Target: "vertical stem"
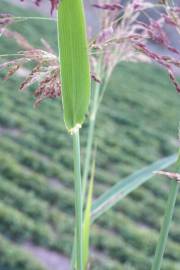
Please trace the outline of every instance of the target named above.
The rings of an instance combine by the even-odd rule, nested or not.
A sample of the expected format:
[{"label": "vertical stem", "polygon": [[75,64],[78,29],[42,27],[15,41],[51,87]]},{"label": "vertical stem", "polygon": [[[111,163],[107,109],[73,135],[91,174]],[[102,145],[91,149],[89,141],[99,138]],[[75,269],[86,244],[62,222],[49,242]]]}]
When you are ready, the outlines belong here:
[{"label": "vertical stem", "polygon": [[80,155],[80,146],[79,131],[77,131],[77,132],[73,134],[73,147],[74,163],[74,167],[75,195],[75,231],[76,239],[75,243],[76,245],[75,249],[76,253],[75,257],[76,260],[77,270],[83,270],[83,259],[82,261],[83,255],[83,249],[82,247],[83,243],[82,234],[83,236],[82,229],[82,214],[83,208],[82,191],[81,174]]},{"label": "vertical stem", "polygon": [[107,86],[109,77],[104,81],[104,83],[105,84],[101,85],[98,83],[96,83],[96,86],[94,92],[94,96],[92,104],[92,109],[90,117],[90,122],[88,132],[88,136],[86,150],[85,160],[82,183],[83,189],[83,200],[84,200],[86,192],[87,183],[89,171],[90,169],[90,165],[92,153],[93,142],[95,126],[97,113],[102,97],[101,95],[103,94]]},{"label": "vertical stem", "polygon": [[82,186],[83,184],[83,200],[85,197],[86,190],[87,184],[87,182],[89,171],[91,159],[92,149],[94,133],[96,117],[97,109],[98,105],[99,95],[100,86],[97,82],[96,84],[95,91],[94,95],[92,111],[90,117],[90,121],[88,133],[88,137],[86,150],[85,163],[84,168]]},{"label": "vertical stem", "polygon": [[[179,188],[179,184],[175,181],[172,180],[171,187],[170,185],[170,190],[167,204],[165,212],[164,219],[161,230],[160,235],[157,246],[153,263],[151,270],[160,270],[167,241],[170,227],[173,216],[176,200]],[[177,168],[180,164],[180,155],[179,157],[176,164]]]},{"label": "vertical stem", "polygon": [[153,263],[152,270],[159,270],[161,267],[162,262],[168,236],[169,231],[173,215],[174,209],[175,204],[179,186],[177,182],[175,181],[174,180],[171,184],[171,186],[165,214],[163,223],[158,243],[156,250],[155,257]]}]

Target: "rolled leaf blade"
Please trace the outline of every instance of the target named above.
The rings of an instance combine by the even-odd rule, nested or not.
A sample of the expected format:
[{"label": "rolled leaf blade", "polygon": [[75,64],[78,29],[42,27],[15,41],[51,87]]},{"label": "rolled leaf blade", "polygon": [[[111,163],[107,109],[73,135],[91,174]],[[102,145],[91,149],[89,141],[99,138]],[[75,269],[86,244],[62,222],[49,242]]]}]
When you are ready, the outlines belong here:
[{"label": "rolled leaf blade", "polygon": [[88,109],[89,102],[90,96],[90,71],[88,55],[88,47],[87,42],[86,25],[83,4],[82,0],[63,0],[59,6],[58,11],[58,26],[59,38],[60,60],[61,73],[62,91],[63,106],[64,112],[64,119],[67,129],[71,132],[81,126],[84,120],[85,115]]}]

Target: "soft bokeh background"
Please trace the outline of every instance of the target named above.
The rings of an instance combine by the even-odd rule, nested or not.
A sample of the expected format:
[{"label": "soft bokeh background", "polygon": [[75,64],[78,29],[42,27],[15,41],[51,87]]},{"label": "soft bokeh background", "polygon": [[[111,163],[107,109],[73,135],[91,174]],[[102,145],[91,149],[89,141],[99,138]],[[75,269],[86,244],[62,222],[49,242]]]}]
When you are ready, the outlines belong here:
[{"label": "soft bokeh background", "polygon": [[[22,70],[7,82],[1,80],[0,89],[0,270],[68,270],[73,238],[73,218],[74,214],[73,205],[72,146],[71,138],[66,132],[64,125],[61,104],[59,100],[43,103],[37,109],[33,109],[33,98],[30,92],[21,93],[17,90],[20,82],[27,70]],[[153,65],[120,63],[114,71],[99,113],[96,130],[97,156],[94,197],[99,196],[111,186],[124,177],[160,158],[176,152],[178,144],[177,137],[180,115],[179,110],[180,98],[169,81],[166,72]],[[155,176],[151,181],[144,185],[118,204],[106,214],[102,216],[92,228],[91,247],[91,270],[144,270],[149,269],[151,264],[169,189],[169,180]],[[12,27],[25,35],[30,42],[39,48],[42,46],[40,41],[41,37],[45,38],[56,51],[56,25],[52,22],[27,21],[16,25]],[[178,196],[174,218],[171,228],[168,244],[162,270],[180,270],[180,196]],[[26,3],[13,6],[19,1],[10,1],[0,0],[0,12],[10,12],[19,16],[36,16],[37,9],[31,9]],[[13,53],[19,49],[12,41],[0,38],[0,53]],[[85,151],[85,144],[87,132],[87,122],[82,131],[82,161]],[[88,20],[96,24],[96,17],[88,12]],[[44,7],[38,10],[41,14],[48,14]],[[0,77],[5,75],[1,72]]]}]

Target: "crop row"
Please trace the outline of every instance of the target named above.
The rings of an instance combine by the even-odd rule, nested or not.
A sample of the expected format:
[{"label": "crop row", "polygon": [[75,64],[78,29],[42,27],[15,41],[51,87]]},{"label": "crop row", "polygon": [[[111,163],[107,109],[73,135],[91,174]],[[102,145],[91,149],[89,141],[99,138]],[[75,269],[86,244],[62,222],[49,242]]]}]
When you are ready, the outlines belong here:
[{"label": "crop row", "polygon": [[[70,252],[72,237],[71,233],[71,241],[67,236],[71,230],[67,227],[69,221],[72,229],[72,221],[71,217],[65,221],[62,215],[59,220],[58,218],[60,228],[59,229],[61,233],[60,237],[55,237],[49,229],[45,230],[48,226],[43,227],[40,223],[35,224],[33,221],[13,208],[9,207],[6,207],[2,204],[0,204],[0,215],[2,223],[0,227],[0,231],[4,234],[15,241],[16,237],[20,241],[25,241],[29,240],[33,241],[38,244],[49,247],[49,248],[53,248],[65,253]],[[53,217],[57,219],[57,215]]]},{"label": "crop row", "polygon": [[72,209],[73,202],[73,198],[72,191],[68,190],[64,187],[63,190],[55,188],[53,188],[50,181],[49,182],[42,176],[36,173],[34,173],[21,165],[18,164],[14,162],[14,160],[10,155],[6,155],[4,156],[0,156],[0,160],[1,164],[0,171],[2,175],[6,178],[12,181],[17,184],[21,187],[26,189],[32,191],[39,196],[45,199],[52,205],[56,205],[58,206],[62,201],[67,202],[67,208],[69,205]]},{"label": "crop row", "polygon": [[[62,138],[59,135],[61,130],[57,129],[57,133],[55,132],[56,133],[53,132],[51,137],[51,132],[48,133],[48,136],[42,137],[42,133],[43,135],[44,133],[41,128],[36,126],[36,128],[29,127],[29,126],[31,123],[31,121],[27,121],[27,119],[24,115],[22,115],[18,117],[18,122],[21,121],[20,119],[22,118],[22,121],[21,127],[26,128],[24,127],[28,128],[29,133],[31,131],[35,134],[38,136],[35,138],[38,138],[42,140],[53,147],[61,147],[59,146],[63,144],[61,143],[65,141],[65,140],[59,141],[59,137]],[[131,160],[135,160],[134,155],[140,155],[141,154],[139,151],[133,150],[134,148],[134,144],[132,144],[132,142],[128,141],[128,138],[126,138],[126,143],[124,146],[124,140],[123,143],[123,147],[125,150],[126,152],[127,150],[130,152],[124,153],[123,151],[123,156],[133,156],[134,159]],[[110,152],[107,147],[107,150],[106,150],[108,153],[110,161],[112,155],[113,162],[117,155],[117,163],[119,160],[119,152],[116,147],[115,151],[112,150],[112,148]],[[140,161],[145,159],[146,157],[142,151],[142,156],[138,157],[138,156],[137,157]],[[105,149],[104,144],[102,144],[102,150]],[[151,149],[150,155],[151,151],[152,153],[152,157],[154,157],[154,154]],[[48,119],[50,120],[46,123],[51,123],[51,119]],[[16,126],[18,124],[15,117]],[[103,158],[99,158],[100,163]],[[107,156],[106,153],[104,153],[104,156]],[[151,161],[153,159],[151,158],[150,158]],[[50,125],[50,129],[51,131],[51,127]],[[124,150],[120,148],[122,147],[119,148],[122,150]],[[103,152],[102,155],[100,156],[103,156]],[[128,147],[125,146],[128,145]],[[148,158],[149,158],[149,154],[148,156]],[[23,119],[22,116],[24,117]],[[58,133],[58,137],[57,135]],[[47,140],[48,138],[48,142]]]},{"label": "crop row", "polygon": [[[33,152],[29,151],[24,158],[19,155],[19,159],[24,159],[21,161],[28,164],[25,165],[31,165],[34,170],[38,170],[40,172],[42,169],[42,172],[46,174],[46,175],[51,174],[56,177],[60,177],[62,181],[65,179],[65,185],[71,185],[72,183],[72,175],[69,171],[65,171],[64,168],[68,168],[72,163],[68,161],[73,159],[72,158],[72,157],[67,150],[61,150],[61,158],[57,161],[60,161],[58,165],[56,159],[54,160],[56,161],[51,164],[51,169],[50,171],[49,166],[45,165],[48,163],[39,159],[37,156],[35,151],[33,156]],[[163,185],[161,185],[162,181],[155,181],[157,182],[153,185],[149,184],[145,186],[153,192],[155,196],[163,196],[165,199],[166,193],[163,188],[162,190]],[[96,175],[98,182],[104,182],[107,184],[109,179],[112,178],[107,172],[99,168],[98,169]],[[16,142],[19,143],[23,144],[23,140],[21,137],[20,139],[16,139]],[[119,176],[117,177],[116,175],[116,179],[119,180]],[[27,139],[31,138],[30,134]],[[7,146],[10,148],[13,146]],[[66,174],[66,177],[64,177],[64,174]],[[34,138],[34,143],[35,141],[35,136]],[[68,180],[70,180],[70,184],[69,182]],[[179,201],[178,199],[178,203],[179,205]],[[31,142],[32,144],[32,139]],[[27,144],[28,146],[28,141]],[[30,164],[27,163],[29,162]]]},{"label": "crop row", "polygon": [[[145,224],[141,223],[135,223],[137,222],[131,220],[126,216],[120,213],[117,214],[119,215],[114,215],[114,213],[110,210],[107,214],[101,217],[98,222],[99,226],[107,230],[112,231],[115,233],[113,234],[121,235],[125,242],[130,244],[134,247],[145,252],[148,256],[152,256],[156,243],[158,236],[158,231],[156,231],[145,226]],[[169,238],[169,243],[170,247],[168,252],[169,256],[175,256],[177,261],[178,259],[178,253],[180,252],[180,248],[178,245],[180,237],[180,231],[178,227],[178,226],[173,225],[175,226],[176,230],[175,232],[174,227],[171,231],[171,241]],[[173,250],[175,251],[171,254],[172,249]]]},{"label": "crop row", "polygon": [[[108,183],[109,180],[110,182],[110,179],[116,179],[112,181],[114,182],[117,178],[117,175],[115,175],[116,177],[111,177],[113,176],[109,177],[111,176],[107,174],[109,173],[104,173],[101,178],[101,174],[103,173],[100,173],[100,170],[97,172],[98,180],[101,181]],[[65,157],[67,156],[67,152],[69,153],[67,150],[65,151],[66,153],[65,152],[63,156],[63,153],[63,149],[61,152],[61,157],[60,162],[64,163],[63,166],[64,164],[67,168],[71,166],[72,162],[71,163],[72,159],[71,155],[68,155],[68,159],[67,157],[66,160],[62,160],[65,159],[62,157],[64,156]],[[160,193],[163,197],[164,195],[164,193],[160,192],[158,194]],[[123,168],[127,166],[122,166],[122,170],[123,172]],[[54,141],[53,137],[52,140],[53,141]],[[102,158],[98,159],[98,160],[102,160],[100,159]],[[132,167],[132,163],[131,166],[128,167]],[[157,194],[157,189],[156,192]],[[67,163],[66,161],[67,159]]]},{"label": "crop row", "polygon": [[[156,196],[156,198],[149,192],[141,188],[131,195],[130,199],[131,198],[136,200],[136,204],[135,206],[133,200],[126,199],[126,200],[121,202],[118,208],[118,206],[114,209],[118,209],[127,215],[133,218],[138,222],[140,219],[144,222],[149,226],[159,229],[161,220],[160,219],[164,211],[164,202],[160,198]],[[41,172],[43,171],[47,175],[57,177],[64,171],[61,167],[49,161],[45,162],[41,160],[43,159],[31,151],[28,151],[24,149],[20,150],[15,144],[8,140],[3,140],[3,147],[2,145],[3,150],[9,151],[17,156],[20,162],[29,167],[35,171]],[[140,193],[144,194],[139,203],[137,202],[136,195]],[[68,178],[64,181],[64,185],[68,184]],[[101,189],[96,189],[96,192],[101,193]],[[156,206],[156,212],[151,210]],[[178,211],[176,214],[176,219],[179,219],[179,215],[177,215]],[[25,175],[19,175],[22,179]],[[72,186],[72,182],[68,185]],[[10,173],[10,168],[7,173]],[[138,209],[138,211],[135,210]],[[47,162],[47,166],[46,165]]]},{"label": "crop row", "polygon": [[[52,219],[54,223],[54,229],[56,229],[57,235],[55,236],[48,225],[43,225],[40,223],[35,223],[29,218],[13,208],[5,206],[1,204],[0,206],[1,220],[2,223],[0,229],[2,233],[6,233],[10,237],[16,238],[22,241],[27,240],[34,240],[35,243],[47,246],[65,252],[65,253],[70,252],[70,246],[67,241],[67,246],[62,245],[64,237],[67,240],[70,235],[69,233],[72,227],[72,218],[69,216],[63,215],[57,212],[57,214],[54,214],[54,220],[51,216],[51,223]],[[151,256],[155,245],[155,241],[156,240],[152,241],[153,237],[152,231],[148,232],[144,231],[144,235],[139,229],[136,229],[136,224],[132,224],[131,227],[129,220],[123,216],[120,218],[118,215],[118,220],[114,221],[122,226],[117,233],[119,237],[115,236],[116,239],[120,239],[116,242],[112,241],[112,244],[107,247],[107,251],[109,256],[115,256],[118,261],[120,255],[118,251],[119,247],[115,245],[121,244],[126,246],[128,250],[132,248],[134,253],[141,250],[143,255],[145,251],[146,256]],[[103,231],[102,227],[96,226],[93,235],[93,242],[96,248],[100,249],[105,245],[101,243],[103,242],[103,237],[107,239],[107,241],[111,241],[112,236],[107,230]],[[170,259],[177,260],[179,252],[178,247],[173,243],[171,243],[170,249],[172,253],[171,255],[167,254],[170,258]],[[101,220],[100,225],[104,227],[105,223],[104,225]],[[128,254],[128,252],[124,247],[124,252]],[[103,232],[103,236],[101,237],[98,235]],[[143,241],[148,239],[148,244]],[[123,222],[129,224],[124,226]],[[112,217],[107,219],[112,221]],[[61,232],[60,239],[58,236]],[[119,260],[123,260],[121,256]],[[70,241],[72,241],[72,234]],[[171,257],[173,253],[173,258]],[[113,254],[117,254],[116,256]]]},{"label": "crop row", "polygon": [[[64,243],[64,237],[70,231],[67,225],[67,220],[64,220],[57,212],[57,215],[54,215],[54,221],[58,222],[57,226],[60,237],[59,241],[61,246],[60,246],[55,243],[53,245],[54,240],[51,239],[47,240],[47,232],[42,236],[42,231],[44,231],[41,226],[37,231],[32,223],[23,218],[21,213],[19,217],[19,213],[17,211],[11,210],[3,205],[2,204],[1,211],[1,220],[5,223],[4,227],[0,227],[0,228],[3,233],[7,233],[7,229],[8,223],[12,226],[8,227],[8,231],[12,237],[13,233],[18,239],[21,238],[21,240],[26,239],[33,238],[34,236],[38,244],[42,244],[46,243],[50,247],[51,245],[61,251],[65,252],[69,251],[69,244],[65,246],[61,244]],[[121,223],[122,226],[118,236],[114,236],[112,240],[112,235],[108,235],[106,230],[102,234],[102,229],[97,231],[99,232],[93,233],[93,242],[98,249],[105,251],[104,248],[106,246],[103,239],[105,238],[108,244],[107,251],[109,256],[115,257],[118,260],[122,261],[124,255],[126,257],[129,251],[126,251],[126,248],[123,248],[123,251],[119,252],[119,245],[125,246],[129,249],[131,245],[133,246],[135,242],[139,252],[142,248],[142,255],[147,248],[149,244],[153,237],[152,232],[149,233],[149,238],[147,238],[147,234],[143,235],[142,233],[137,235],[137,238],[134,238],[134,242],[128,247],[126,240],[127,239],[123,240],[120,236],[124,235],[123,229],[126,228],[127,238],[131,241],[132,233],[136,232],[134,226],[133,232],[131,227],[127,233],[127,225],[129,222],[123,225],[122,221],[124,220],[124,216],[122,216],[121,220],[116,220],[116,222]],[[173,258],[174,260],[178,258],[179,250],[174,249],[174,245],[171,246],[171,251],[174,257]],[[138,245],[138,241],[143,241],[143,239],[148,240],[148,245],[146,243],[142,246]],[[24,231],[26,231],[26,235],[22,235]],[[5,209],[7,210],[7,214],[5,216]],[[17,229],[14,232],[14,226]],[[136,249],[131,252],[135,253]],[[60,226],[58,229],[58,224],[61,224]],[[118,240],[115,243],[114,240],[116,239]],[[20,220],[20,223],[15,221]],[[62,229],[62,224],[65,224]],[[66,242],[68,238],[65,237]],[[112,218],[108,219],[112,221]],[[129,232],[131,232],[131,237],[129,233]],[[59,219],[56,218],[59,217]],[[71,225],[72,228],[72,222]],[[139,268],[139,262],[138,265]],[[143,259],[142,264],[143,264]]]},{"label": "crop row", "polygon": [[[69,170],[63,164],[67,162],[63,158],[68,157],[68,159],[73,156],[68,155],[68,151],[64,152],[64,150],[61,151],[62,158],[59,165],[55,159],[55,162],[51,161],[51,160],[40,155],[35,151],[30,149],[24,148],[22,149],[16,144],[11,140],[7,138],[2,138],[2,150],[9,152],[17,156],[19,162],[25,166],[39,173],[43,173],[45,175],[49,177],[53,177],[60,178],[63,182],[65,186],[72,186],[72,173],[69,173]],[[149,201],[149,197],[152,197],[151,201],[157,204],[157,207],[159,207],[160,199],[160,195],[165,198],[167,189],[165,191],[163,188],[162,181],[156,181],[155,184],[153,180],[153,186],[151,183],[146,185],[148,189],[152,190],[153,193],[157,192],[153,195],[159,195],[156,201],[154,199],[149,192],[149,191],[142,188],[132,194],[132,198],[137,199],[137,195],[139,196],[141,192],[143,197],[140,197],[140,200],[146,197]],[[110,179],[110,175],[108,175],[108,172],[104,172],[102,169],[98,168],[97,171],[96,178],[99,183],[101,178],[107,183],[106,179]],[[163,202],[161,202],[161,211],[163,211]],[[158,186],[155,191],[154,185]],[[100,190],[98,194],[102,191]],[[161,186],[161,190],[159,190]]]},{"label": "crop row", "polygon": [[[65,209],[67,210],[71,210],[74,202],[73,198],[73,194],[72,190],[66,188],[65,186],[61,185],[57,187],[53,187],[52,184],[51,180],[49,180],[41,175],[34,173],[21,165],[15,162],[15,160],[9,155],[7,154],[3,156],[0,156],[0,160],[1,164],[0,170],[5,179],[7,179],[20,187],[32,192],[37,196],[47,201],[50,205],[54,205],[59,206],[61,210]],[[1,180],[4,181],[6,180]]]},{"label": "crop row", "polygon": [[[29,189],[31,186],[31,190],[35,192],[35,193],[43,198],[48,200],[51,204],[56,202],[60,206],[61,210],[69,210],[73,208],[73,197],[72,190],[68,189],[65,193],[66,188],[63,186],[61,186],[57,189],[53,189],[49,185],[48,180],[47,180],[38,174],[35,174],[31,171],[29,171],[25,178],[24,173],[25,168],[18,164],[10,157],[5,155],[5,156],[1,158],[1,170],[4,176],[16,183],[17,183],[21,186]],[[123,204],[123,200],[120,204],[119,210],[134,219],[138,222],[140,220],[148,225],[153,227],[159,230],[161,220],[158,212],[154,212],[152,205],[148,206],[144,200],[135,206],[131,199],[126,199]],[[157,208],[162,206],[161,204],[161,200],[159,200],[159,205],[157,202]],[[17,191],[14,191],[14,197],[16,193],[17,195]],[[12,196],[9,195],[10,200],[12,200]],[[0,188],[0,190],[3,189],[3,184]],[[6,188],[8,193],[10,193],[9,189]],[[24,200],[26,200],[26,195],[24,195]],[[22,201],[22,197],[19,201],[20,202]],[[146,210],[144,207],[146,204]],[[118,209],[117,205],[116,207],[117,211]],[[159,210],[163,210],[163,208]],[[18,180],[21,179],[21,181]]]},{"label": "crop row", "polygon": [[0,236],[0,269],[3,270],[46,270],[39,264],[41,263],[36,262],[35,258],[32,257],[26,252],[21,248],[6,239],[1,235]]},{"label": "crop row", "polygon": [[[52,204],[56,204],[54,203],[60,204],[61,210],[72,209],[73,203],[73,198],[72,191],[68,190],[65,193],[65,187],[62,186],[63,189],[59,188],[60,189],[52,189],[49,185],[48,181],[47,181],[41,176],[30,171],[26,174],[26,170],[20,165],[15,162],[10,156],[6,155],[7,156],[1,157],[1,170],[3,175],[17,183],[22,187],[31,188],[31,190],[35,192],[43,198],[48,200]],[[153,208],[156,204],[152,205],[149,207],[144,208],[145,205],[148,206],[144,200],[140,203],[137,203],[136,206],[137,208],[134,207],[133,201],[126,199],[125,208],[124,206],[124,211],[120,203],[120,210],[137,221],[140,220],[148,225],[153,227],[159,230],[161,220],[158,212],[153,212]],[[179,239],[178,235],[179,235],[177,228],[172,234],[174,239]],[[157,202],[157,207],[157,209],[159,205]],[[135,210],[138,208],[138,211]],[[163,208],[160,209],[163,211]],[[151,201],[153,201],[153,197]],[[160,203],[160,207],[162,206]],[[150,198],[150,196],[147,197]],[[126,206],[129,205],[129,207]],[[146,195],[148,194],[143,194]],[[122,204],[123,206],[123,201]]]},{"label": "crop row", "polygon": [[[147,269],[150,269],[152,261],[152,257],[148,257],[148,256],[144,254],[143,250],[139,250],[134,248],[125,241],[122,239],[121,235],[118,236],[112,233],[111,232],[109,236],[106,231],[105,231],[101,227],[98,232],[96,237],[92,238],[93,243],[96,247],[96,248],[102,252],[107,256],[110,256],[112,259],[119,260],[122,264],[127,262],[131,265],[136,269],[140,270],[144,270],[146,265]],[[174,260],[173,260],[167,256],[166,256],[164,260],[164,265],[163,269],[168,269],[169,266],[177,270],[180,265],[178,259]],[[176,254],[178,257],[178,250]]]},{"label": "crop row", "polygon": [[7,205],[15,207],[22,212],[33,218],[37,221],[37,220],[44,221],[48,220],[48,215],[50,208],[47,202],[35,196],[35,193],[32,191],[26,191],[23,189],[14,184],[12,181],[8,181],[7,179],[2,179],[1,177],[0,182],[0,195],[1,201]]},{"label": "crop row", "polygon": [[[3,137],[1,141],[2,141],[2,144],[1,151],[3,151],[10,154],[11,153],[13,157],[16,157],[16,162],[21,164],[34,172],[37,172],[38,174],[42,174],[47,177],[58,178],[63,179],[60,181],[63,181],[65,186],[72,186],[73,182],[72,179],[72,175],[66,167],[65,169],[63,158],[67,159],[68,155],[66,158],[66,151],[65,153],[63,149],[61,152],[62,156],[61,161],[58,162],[58,163],[54,160],[50,159],[45,156],[39,154],[36,150],[32,149],[28,149],[24,147],[23,148],[19,145],[15,143],[7,137]],[[64,171],[66,171],[66,179],[64,179]]]}]

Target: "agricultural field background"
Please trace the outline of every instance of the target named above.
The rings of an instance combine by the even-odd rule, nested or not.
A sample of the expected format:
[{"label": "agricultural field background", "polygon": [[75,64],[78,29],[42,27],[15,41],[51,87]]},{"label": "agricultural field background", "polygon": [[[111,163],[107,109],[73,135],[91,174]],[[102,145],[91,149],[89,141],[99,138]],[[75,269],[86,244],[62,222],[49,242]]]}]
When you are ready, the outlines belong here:
[{"label": "agricultural field background", "polygon": [[[52,270],[45,259],[36,252],[40,247],[45,251],[51,251],[62,259],[62,266],[55,270],[67,270],[64,263],[71,254],[73,235],[73,189],[71,139],[66,133],[64,125],[61,104],[61,100],[45,101],[37,109],[33,108],[34,99],[32,95],[33,89],[23,93],[17,90],[21,79],[22,73],[6,82],[2,80],[5,72],[1,72],[0,97],[0,270]],[[133,172],[158,159],[177,152],[177,140],[180,115],[179,111],[180,97],[170,83],[167,74],[156,66],[148,64],[127,64],[121,63],[115,69],[107,88],[98,117],[96,132],[97,156],[94,195],[94,199],[106,191],[109,187]],[[104,215],[93,225],[91,241],[91,264],[93,270],[149,270],[151,264],[169,189],[169,180],[156,176],[148,182],[142,186]],[[33,45],[42,48],[40,37],[45,38],[56,51],[56,25],[52,22],[26,21],[12,27],[24,34]],[[180,196],[179,194],[162,270],[180,270]],[[1,0],[0,7],[0,12],[11,12],[18,16],[31,16],[35,14],[29,11],[22,10]],[[13,40],[7,40],[1,37],[0,42],[0,54],[9,53],[16,53],[19,49]],[[87,122],[82,131],[82,157],[85,153],[85,141],[87,133]]]}]

